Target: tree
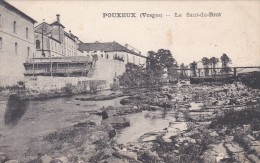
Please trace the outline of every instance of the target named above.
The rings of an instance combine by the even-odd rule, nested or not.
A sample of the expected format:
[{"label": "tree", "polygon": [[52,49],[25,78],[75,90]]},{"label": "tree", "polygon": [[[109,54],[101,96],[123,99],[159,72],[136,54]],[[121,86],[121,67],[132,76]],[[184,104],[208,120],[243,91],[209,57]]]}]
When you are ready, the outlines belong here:
[{"label": "tree", "polygon": [[216,75],[216,69],[215,69],[217,64],[219,61],[219,59],[215,57],[211,57],[210,60],[211,68],[213,68],[213,73],[212,72],[211,70],[212,75],[213,74]]},{"label": "tree", "polygon": [[160,49],[157,52],[151,51],[148,52],[147,67],[148,70],[152,71],[153,74],[155,78],[159,79],[162,77],[163,73],[164,70],[167,69],[168,76],[173,76],[177,74],[177,70],[175,73],[174,68],[178,67],[177,66],[177,63],[175,59],[173,57],[170,50]]},{"label": "tree", "polygon": [[145,83],[147,83],[147,78],[145,73],[145,69],[142,66],[133,64],[134,63],[127,63],[126,66],[126,70],[124,74],[119,78],[120,85],[126,86],[128,87],[141,86]]},{"label": "tree", "polygon": [[181,68],[180,73],[180,79],[183,79],[187,77],[186,71],[183,69],[187,69],[187,65],[186,67],[183,62],[180,66],[180,70]]},{"label": "tree", "polygon": [[225,73],[231,72],[229,71],[231,70],[228,66],[228,64],[231,63],[231,59],[224,53],[221,57],[221,61],[224,74]]},{"label": "tree", "polygon": [[203,57],[201,61],[202,61],[204,68],[205,77],[206,76],[210,75],[209,74],[209,66],[208,68],[210,61],[207,57]]},{"label": "tree", "polygon": [[190,67],[192,74],[193,77],[196,77],[197,75],[196,71],[197,67],[197,63],[195,61],[191,63],[190,62]]}]

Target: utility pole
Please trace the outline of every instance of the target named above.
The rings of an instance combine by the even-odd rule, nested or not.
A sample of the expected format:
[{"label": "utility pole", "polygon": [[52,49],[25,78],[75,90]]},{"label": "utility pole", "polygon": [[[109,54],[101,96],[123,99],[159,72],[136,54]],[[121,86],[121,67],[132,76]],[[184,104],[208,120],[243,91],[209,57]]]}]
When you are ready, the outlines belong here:
[{"label": "utility pole", "polygon": [[33,78],[34,76],[34,68],[35,70],[34,63],[34,52],[33,54],[33,60],[32,58],[33,66]]},{"label": "utility pole", "polygon": [[[44,41],[43,31],[44,33],[44,24],[43,25],[42,23],[42,56],[45,57],[44,48],[43,39]],[[43,24],[44,23],[44,21],[46,20],[43,19]]]},{"label": "utility pole", "polygon": [[237,68],[234,68],[234,73],[235,85],[237,88]]}]

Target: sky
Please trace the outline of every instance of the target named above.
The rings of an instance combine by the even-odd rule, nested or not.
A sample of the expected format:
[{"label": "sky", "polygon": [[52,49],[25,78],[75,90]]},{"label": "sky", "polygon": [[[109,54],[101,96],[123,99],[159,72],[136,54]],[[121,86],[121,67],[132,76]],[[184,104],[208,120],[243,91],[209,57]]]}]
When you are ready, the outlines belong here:
[{"label": "sky", "polygon": [[[170,50],[173,56],[179,64],[183,63],[188,64],[194,61],[199,61],[204,57],[215,57],[220,58],[224,52],[232,59],[232,66],[260,66],[260,1],[159,1],[79,1],[65,0],[67,1],[55,0],[50,1],[28,0],[6,0],[11,4],[33,18],[40,24],[45,18],[45,22],[50,23],[56,20],[56,14],[60,14],[61,23],[65,26],[65,31],[71,30],[74,35],[78,36],[81,41],[86,42],[106,42],[115,41],[121,44],[129,44],[142,52],[146,56],[148,51],[156,51],[161,48]],[[103,13],[136,13],[137,18],[103,18]],[[186,13],[202,13],[207,13],[211,12],[216,13],[221,13],[221,17],[187,17]],[[156,14],[162,14],[161,18],[153,18],[149,17],[143,18],[139,17],[141,13]],[[182,14],[182,17],[174,17],[175,13]]]}]

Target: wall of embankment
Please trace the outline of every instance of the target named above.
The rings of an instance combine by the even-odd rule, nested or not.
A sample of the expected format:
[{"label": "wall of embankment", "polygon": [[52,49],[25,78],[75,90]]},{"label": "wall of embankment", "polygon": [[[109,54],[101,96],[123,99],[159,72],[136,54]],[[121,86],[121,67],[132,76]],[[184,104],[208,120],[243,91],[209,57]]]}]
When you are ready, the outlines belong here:
[{"label": "wall of embankment", "polygon": [[[95,91],[107,89],[109,88],[109,86],[106,80],[93,80],[92,78],[84,77],[61,77],[41,76],[38,76],[34,77],[25,77],[25,87],[27,90],[34,91],[43,92],[47,92],[51,90],[59,90],[66,89],[63,91],[69,91],[66,93],[77,93]],[[71,91],[73,92],[68,92]]]}]

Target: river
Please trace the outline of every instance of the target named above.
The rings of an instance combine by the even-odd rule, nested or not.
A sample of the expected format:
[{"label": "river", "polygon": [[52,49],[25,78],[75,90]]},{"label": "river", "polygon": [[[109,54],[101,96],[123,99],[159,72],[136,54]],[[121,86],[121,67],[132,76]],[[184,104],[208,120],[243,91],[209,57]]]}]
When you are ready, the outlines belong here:
[{"label": "river", "polygon": [[[90,111],[94,111],[104,106],[120,106],[120,100],[125,97],[122,97],[111,100],[99,101],[83,101],[75,100],[75,98],[84,98],[94,96],[89,94],[77,95],[70,97],[66,97],[43,100],[25,101],[14,100],[14,99],[5,97],[0,97],[0,151],[16,158],[22,157],[23,153],[31,146],[36,144],[42,140],[43,136],[54,131],[56,131],[83,121],[87,119],[99,123],[101,122],[101,117],[99,116],[87,113]],[[138,138],[147,132],[161,130],[169,126],[169,122],[175,121],[174,120],[175,111],[167,111],[157,111],[151,112],[145,111],[141,113],[126,115],[130,120],[130,127],[119,130],[118,136],[116,136],[118,143],[126,144],[129,142],[134,142],[138,141]],[[98,94],[108,94],[113,93],[110,91],[103,91]]]}]

